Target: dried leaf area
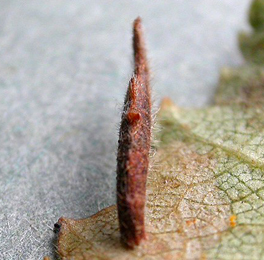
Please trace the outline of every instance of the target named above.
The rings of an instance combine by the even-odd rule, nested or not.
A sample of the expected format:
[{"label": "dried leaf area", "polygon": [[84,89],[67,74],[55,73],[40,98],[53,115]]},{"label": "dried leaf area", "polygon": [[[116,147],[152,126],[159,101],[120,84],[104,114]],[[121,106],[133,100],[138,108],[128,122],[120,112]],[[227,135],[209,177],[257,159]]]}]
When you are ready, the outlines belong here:
[{"label": "dried leaf area", "polygon": [[[192,254],[185,254],[181,259],[199,259],[205,255],[209,259],[264,259],[264,231],[263,227],[264,221],[264,183],[263,179],[264,175],[261,153],[263,154],[264,149],[252,149],[252,146],[261,147],[262,143],[254,144],[256,140],[263,140],[264,133],[255,131],[252,135],[252,127],[258,129],[260,125],[264,125],[264,120],[260,121],[258,112],[253,113],[251,108],[246,109],[229,103],[227,114],[227,107],[218,106],[191,112],[186,116],[186,111],[172,108],[168,113],[164,122],[167,130],[160,135],[165,147],[177,137],[190,147],[194,145],[196,153],[206,157],[210,161],[210,165],[195,166],[195,177],[201,182],[193,186],[190,191],[195,191],[189,201],[190,193],[179,192],[184,195],[181,203],[185,205],[181,211],[196,222],[193,229],[197,228],[196,234],[190,235],[190,240],[198,245]],[[181,159],[173,165],[181,165]],[[184,153],[184,160],[189,157],[185,156],[191,153]],[[242,138],[241,134],[242,128],[244,134]],[[206,116],[208,112],[212,116]],[[200,222],[201,226],[195,226]],[[190,162],[195,163],[193,158]],[[200,171],[203,175],[199,176]]]},{"label": "dried leaf area", "polygon": [[[90,219],[78,221],[66,220],[61,220],[62,227],[60,236],[60,241],[73,241],[67,244],[74,250],[68,255],[69,248],[65,249],[67,258],[73,256],[80,254],[78,259],[100,259],[100,253],[103,260],[104,259],[173,259],[180,256],[180,259],[191,259],[205,257],[205,250],[214,246],[219,240],[220,233],[229,228],[229,204],[224,200],[223,195],[216,187],[216,181],[213,174],[216,162],[211,154],[203,155],[196,152],[194,144],[187,145],[177,140],[173,145],[160,150],[156,155],[154,165],[149,175],[147,188],[148,192],[147,197],[146,222],[147,240],[141,245],[134,250],[127,250],[121,246],[115,207],[111,207],[99,213]],[[83,240],[82,244],[75,244],[80,242],[78,235],[82,234]],[[87,240],[90,240],[89,250],[87,250]],[[193,161],[191,166],[188,161]],[[63,247],[63,243],[58,246]]]},{"label": "dried leaf area", "polygon": [[[102,211],[89,219],[77,221],[61,219],[62,224],[59,242],[60,253],[67,259],[93,259],[262,259],[264,234],[263,197],[264,186],[263,177],[263,170],[253,165],[243,152],[236,153],[235,149],[217,144],[217,139],[209,140],[203,138],[186,123],[185,111],[177,109],[172,105],[161,111],[159,117],[164,130],[159,133],[160,144],[155,155],[152,159],[152,167],[148,178],[147,193],[146,224],[147,240],[134,250],[127,250],[121,245],[115,206]],[[202,136],[210,135],[211,128],[201,128]],[[211,124],[213,125],[220,118],[213,117]],[[185,118],[184,123],[180,123],[176,118]],[[208,113],[209,108],[198,112]],[[223,128],[226,124],[222,121]],[[225,135],[223,130],[223,141]]]}]

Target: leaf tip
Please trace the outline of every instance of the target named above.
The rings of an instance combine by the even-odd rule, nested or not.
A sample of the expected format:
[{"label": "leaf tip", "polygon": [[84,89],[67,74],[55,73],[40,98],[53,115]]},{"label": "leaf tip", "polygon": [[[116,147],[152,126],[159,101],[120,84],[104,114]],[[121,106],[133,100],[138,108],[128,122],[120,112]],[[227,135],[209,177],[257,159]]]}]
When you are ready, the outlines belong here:
[{"label": "leaf tip", "polygon": [[161,102],[160,105],[160,110],[165,110],[169,109],[173,107],[175,107],[175,105],[173,101],[168,97],[164,97]]}]

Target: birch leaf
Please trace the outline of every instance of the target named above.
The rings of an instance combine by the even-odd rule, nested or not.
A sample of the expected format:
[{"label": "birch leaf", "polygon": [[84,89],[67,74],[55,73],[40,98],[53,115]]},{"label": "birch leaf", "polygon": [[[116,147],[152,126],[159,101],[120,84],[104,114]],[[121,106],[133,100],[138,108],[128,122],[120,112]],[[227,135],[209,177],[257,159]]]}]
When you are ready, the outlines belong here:
[{"label": "birch leaf", "polygon": [[[158,116],[158,120],[161,130],[155,133],[155,139],[159,141],[151,160],[151,169],[148,176],[147,190],[146,223],[147,239],[139,246],[133,250],[129,250],[123,247],[120,240],[116,206],[108,207],[88,219],[76,220],[63,218],[59,219],[60,229],[58,243],[58,252],[62,259],[84,260],[89,259],[114,259],[118,260],[127,259],[228,259],[264,259],[264,76],[264,68],[248,56],[249,62],[243,67],[235,69],[223,69],[214,105],[207,108],[192,110],[178,108],[168,99],[164,99]],[[259,32],[255,31],[252,36]]]}]

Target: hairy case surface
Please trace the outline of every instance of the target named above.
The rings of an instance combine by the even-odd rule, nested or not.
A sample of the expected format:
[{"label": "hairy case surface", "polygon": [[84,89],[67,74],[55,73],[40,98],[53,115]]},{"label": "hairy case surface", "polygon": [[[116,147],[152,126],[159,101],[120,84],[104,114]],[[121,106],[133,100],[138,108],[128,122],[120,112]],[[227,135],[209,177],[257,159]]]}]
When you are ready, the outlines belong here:
[{"label": "hairy case surface", "polygon": [[134,75],[130,81],[125,100],[120,129],[117,162],[117,199],[119,223],[121,235],[121,239],[127,246],[132,247],[139,244],[142,239],[145,238],[145,230],[144,217],[146,190],[146,184],[149,162],[150,139],[151,131],[151,104],[149,80],[149,74],[144,44],[140,17],[134,21],[133,37],[134,59]]}]

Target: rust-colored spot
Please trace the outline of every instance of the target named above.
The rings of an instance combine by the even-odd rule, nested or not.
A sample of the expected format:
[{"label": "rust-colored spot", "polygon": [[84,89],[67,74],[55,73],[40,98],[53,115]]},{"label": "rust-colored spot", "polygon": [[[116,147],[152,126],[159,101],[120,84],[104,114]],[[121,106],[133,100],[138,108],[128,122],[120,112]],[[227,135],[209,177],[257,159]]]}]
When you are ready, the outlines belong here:
[{"label": "rust-colored spot", "polygon": [[196,223],[196,219],[191,219],[193,220],[187,220],[186,222],[187,226],[190,226],[195,224]]},{"label": "rust-colored spot", "polygon": [[150,139],[151,133],[151,102],[149,80],[149,72],[144,41],[142,33],[141,19],[137,18],[134,23],[133,32],[134,66],[134,75],[130,81],[127,93],[125,99],[119,135],[119,141],[117,159],[117,201],[119,224],[122,242],[132,249],[135,245],[139,245],[142,239],[146,238],[145,229],[144,217],[146,190],[146,183],[149,164]]},{"label": "rust-colored spot", "polygon": [[231,215],[229,221],[230,219],[230,225],[232,228],[236,227],[237,222],[236,224],[237,216],[236,215],[232,215],[232,217]]},{"label": "rust-colored spot", "polygon": [[127,115],[128,119],[131,124],[133,124],[140,120],[140,116],[139,112],[135,111],[130,111]]}]

